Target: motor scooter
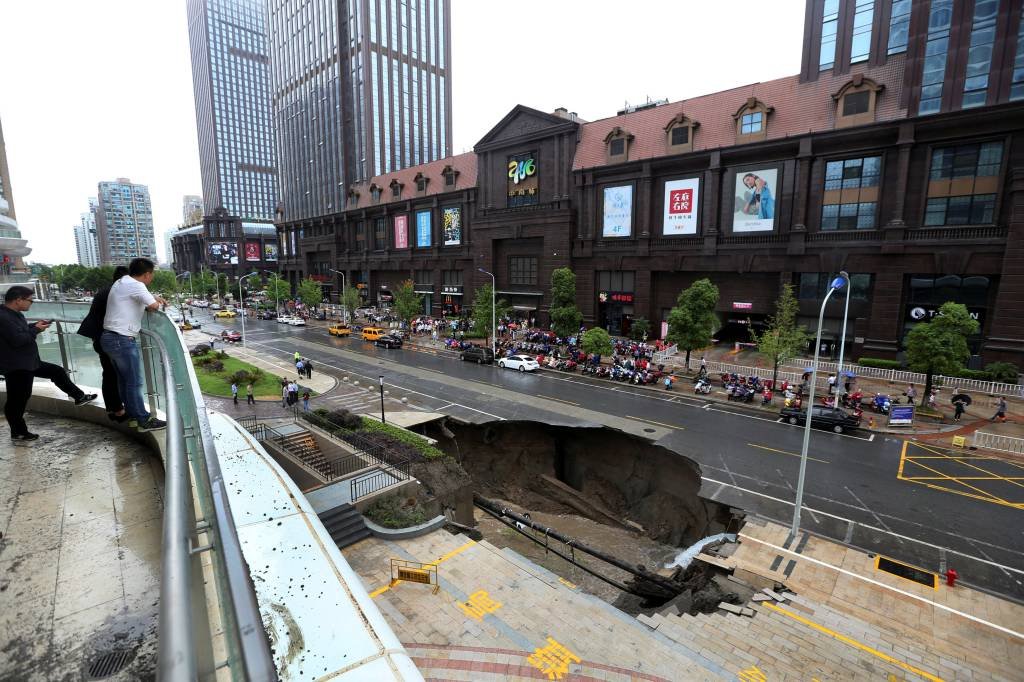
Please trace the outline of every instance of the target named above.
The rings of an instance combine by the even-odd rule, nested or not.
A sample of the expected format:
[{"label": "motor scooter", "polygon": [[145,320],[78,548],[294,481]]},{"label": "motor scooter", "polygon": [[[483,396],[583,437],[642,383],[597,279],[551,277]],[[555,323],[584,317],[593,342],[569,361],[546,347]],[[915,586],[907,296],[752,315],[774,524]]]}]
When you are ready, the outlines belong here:
[{"label": "motor scooter", "polygon": [[889,396],[884,394],[875,394],[871,404],[870,405],[871,409],[885,415],[889,414],[890,409],[892,402]]},{"label": "motor scooter", "polygon": [[694,392],[697,394],[710,394],[711,390],[711,383],[704,377],[700,377],[694,387]]}]

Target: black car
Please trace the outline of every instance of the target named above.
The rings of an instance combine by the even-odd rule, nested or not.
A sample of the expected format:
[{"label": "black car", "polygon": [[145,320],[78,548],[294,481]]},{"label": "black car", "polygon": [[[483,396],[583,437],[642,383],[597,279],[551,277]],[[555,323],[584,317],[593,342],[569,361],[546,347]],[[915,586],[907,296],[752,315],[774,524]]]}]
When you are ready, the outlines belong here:
[{"label": "black car", "polygon": [[[860,426],[860,417],[848,413],[844,410],[815,404],[812,408],[812,427],[828,428],[837,434]],[[783,408],[780,413],[782,418],[793,425],[806,423],[806,411],[800,408]]]},{"label": "black car", "polygon": [[388,348],[402,348],[402,339],[394,335],[388,335],[383,335],[374,342],[376,346]]},{"label": "black car", "polygon": [[479,364],[492,364],[494,360],[494,354],[492,349],[474,345],[462,350],[460,354],[460,359],[464,361],[473,361]]}]

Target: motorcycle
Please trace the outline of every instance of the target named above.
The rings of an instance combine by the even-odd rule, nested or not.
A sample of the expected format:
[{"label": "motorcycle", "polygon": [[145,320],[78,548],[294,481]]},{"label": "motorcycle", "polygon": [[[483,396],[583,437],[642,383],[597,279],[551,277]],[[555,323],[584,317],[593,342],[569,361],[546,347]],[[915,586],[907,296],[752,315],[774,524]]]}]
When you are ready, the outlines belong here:
[{"label": "motorcycle", "polygon": [[706,378],[702,377],[698,379],[693,391],[697,394],[703,394],[707,395],[710,394],[712,388],[710,382]]},{"label": "motorcycle", "polygon": [[844,407],[854,409],[859,408],[862,403],[863,394],[860,390],[855,392],[843,395],[841,403]]},{"label": "motorcycle", "polygon": [[884,394],[876,394],[873,399],[870,405],[871,409],[885,415],[889,414],[890,409],[892,402],[889,396]]}]

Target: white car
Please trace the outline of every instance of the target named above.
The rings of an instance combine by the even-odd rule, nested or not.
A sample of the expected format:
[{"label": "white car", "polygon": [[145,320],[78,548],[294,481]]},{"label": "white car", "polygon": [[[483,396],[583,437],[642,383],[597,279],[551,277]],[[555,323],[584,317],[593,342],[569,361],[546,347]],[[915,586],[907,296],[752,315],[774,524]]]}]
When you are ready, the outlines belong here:
[{"label": "white car", "polygon": [[304,319],[300,317],[292,317],[288,319],[287,324],[294,326],[306,326],[306,323]]},{"label": "white car", "polygon": [[210,303],[208,301],[200,300],[196,300],[191,303],[192,306],[199,308],[206,308],[210,307]]},{"label": "white car", "polygon": [[277,324],[291,324],[293,318],[288,315],[281,315],[276,318]]},{"label": "white car", "polygon": [[516,369],[521,372],[531,372],[539,369],[539,365],[535,359],[528,356],[518,355],[514,355],[510,357],[500,359],[498,363],[499,367],[503,368]]}]

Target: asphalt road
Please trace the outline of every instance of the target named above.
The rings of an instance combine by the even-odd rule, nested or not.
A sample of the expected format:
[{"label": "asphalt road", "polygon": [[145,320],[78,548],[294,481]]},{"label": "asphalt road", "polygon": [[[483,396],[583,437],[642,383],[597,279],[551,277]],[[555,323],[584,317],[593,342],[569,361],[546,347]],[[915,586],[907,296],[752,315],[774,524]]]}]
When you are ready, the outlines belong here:
[{"label": "asphalt road", "polygon": [[[713,403],[693,395],[690,383],[682,382],[672,391],[634,387],[607,380],[545,371],[529,374],[461,362],[456,353],[378,349],[362,340],[330,338],[322,327],[294,328],[272,322],[246,320],[250,348],[288,357],[297,349],[312,360],[318,371],[337,371],[375,381],[383,374],[393,396],[407,396],[412,406],[474,422],[509,419],[602,423],[653,438],[657,443],[699,462],[703,473],[702,495],[789,525],[792,515],[803,430],[736,406]],[[948,566],[956,569],[964,583],[1024,602],[1024,466],[983,458],[973,458],[970,452],[949,453],[887,434],[854,433],[839,435],[816,430],[811,435],[801,528],[856,547],[941,574]],[[240,328],[238,319],[222,322],[225,327]]]}]

